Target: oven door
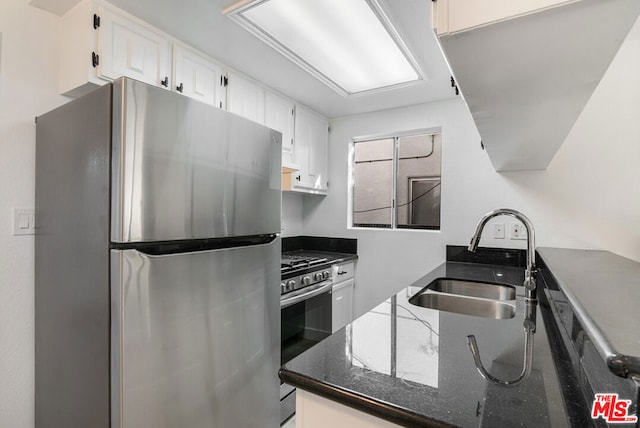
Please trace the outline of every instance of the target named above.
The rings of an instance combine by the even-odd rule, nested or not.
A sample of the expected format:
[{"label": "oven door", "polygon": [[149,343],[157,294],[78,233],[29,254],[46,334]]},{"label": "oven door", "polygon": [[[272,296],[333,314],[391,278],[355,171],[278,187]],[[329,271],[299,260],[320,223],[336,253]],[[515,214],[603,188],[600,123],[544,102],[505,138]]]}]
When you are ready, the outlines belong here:
[{"label": "oven door", "polygon": [[[306,288],[294,293],[281,300],[281,364],[284,364],[311,347],[332,334],[332,281],[326,281]],[[280,390],[281,410],[281,423],[289,418],[295,411],[295,388],[281,382]]]},{"label": "oven door", "polygon": [[322,340],[330,335],[332,330],[332,281],[328,280],[301,290],[281,300],[281,364],[284,364]]}]

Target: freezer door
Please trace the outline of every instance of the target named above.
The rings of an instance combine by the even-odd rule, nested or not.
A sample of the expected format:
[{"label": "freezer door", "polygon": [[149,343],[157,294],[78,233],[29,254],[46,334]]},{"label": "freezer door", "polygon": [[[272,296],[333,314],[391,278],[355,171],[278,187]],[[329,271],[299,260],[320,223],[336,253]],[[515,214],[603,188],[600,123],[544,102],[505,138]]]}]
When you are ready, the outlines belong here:
[{"label": "freezer door", "polygon": [[281,177],[281,133],[196,100],[136,81],[123,78],[115,81],[113,85],[112,197],[111,238],[113,242],[119,243],[229,237],[275,233],[280,233]]},{"label": "freezer door", "polygon": [[280,240],[268,244],[232,249],[151,257],[136,250],[111,250],[112,276],[112,428],[235,427],[277,427],[279,422],[279,382],[278,378],[280,335],[279,276]]}]

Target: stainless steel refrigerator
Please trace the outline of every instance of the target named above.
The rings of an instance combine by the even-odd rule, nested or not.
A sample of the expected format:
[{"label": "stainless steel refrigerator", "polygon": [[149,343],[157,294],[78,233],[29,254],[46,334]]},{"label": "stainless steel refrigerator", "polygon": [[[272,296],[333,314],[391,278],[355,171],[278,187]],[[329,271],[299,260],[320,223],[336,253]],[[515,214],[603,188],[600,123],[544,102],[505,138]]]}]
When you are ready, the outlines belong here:
[{"label": "stainless steel refrigerator", "polygon": [[277,427],[279,422],[279,386],[280,308],[279,303],[281,134],[262,126],[184,96],[128,79],[121,79],[36,118],[36,211],[39,222],[35,242],[35,418],[37,427],[109,427],[113,428],[212,427]]}]

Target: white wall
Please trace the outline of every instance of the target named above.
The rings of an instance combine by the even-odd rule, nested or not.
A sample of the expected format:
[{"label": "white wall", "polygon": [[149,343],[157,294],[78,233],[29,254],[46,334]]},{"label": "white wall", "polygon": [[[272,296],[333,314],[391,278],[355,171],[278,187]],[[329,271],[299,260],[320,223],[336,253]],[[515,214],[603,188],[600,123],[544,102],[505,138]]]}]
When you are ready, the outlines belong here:
[{"label": "white wall", "polygon": [[35,152],[35,129],[34,118],[64,102],[65,98],[57,95],[58,53],[57,35],[59,18],[46,12],[29,6],[27,0],[1,0],[0,5],[0,30],[2,37],[0,64],[0,427],[33,427],[34,368],[33,236],[12,236],[12,207],[32,208],[34,204]]},{"label": "white wall", "polygon": [[283,192],[282,197],[282,221],[281,236],[284,237],[298,236],[303,235],[303,195],[301,194],[290,192]]},{"label": "white wall", "polygon": [[[329,159],[330,194],[324,199],[304,198],[304,234],[339,236],[358,238],[359,259],[357,268],[356,315],[364,312],[397,289],[402,288],[444,260],[446,244],[466,245],[477,222],[483,214],[495,208],[508,207],[522,211],[534,222],[537,246],[603,249],[640,261],[640,100],[640,23],[632,31],[568,137],[546,171],[495,173],[486,154],[480,147],[480,137],[463,100],[459,99],[336,119],[331,124]],[[443,134],[442,175],[442,232],[353,230],[347,227],[348,195],[348,148],[353,137],[425,128],[442,127]],[[522,241],[492,240],[485,236],[480,245],[525,247]]]}]

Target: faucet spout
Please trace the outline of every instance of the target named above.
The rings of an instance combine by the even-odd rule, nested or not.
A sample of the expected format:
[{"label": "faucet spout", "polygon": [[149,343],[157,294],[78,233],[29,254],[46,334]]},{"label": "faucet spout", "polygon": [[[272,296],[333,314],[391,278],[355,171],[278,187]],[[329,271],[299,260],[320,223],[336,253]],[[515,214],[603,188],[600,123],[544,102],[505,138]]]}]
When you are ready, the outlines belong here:
[{"label": "faucet spout", "polygon": [[494,210],[484,215],[480,220],[477,225],[468,247],[468,251],[475,252],[478,246],[481,236],[483,230],[488,221],[497,216],[504,215],[513,217],[521,221],[526,228],[527,234],[526,266],[524,283],[525,291],[525,298],[529,300],[536,300],[536,282],[537,270],[535,264],[535,231],[532,223],[525,215],[518,211],[506,208]]}]

